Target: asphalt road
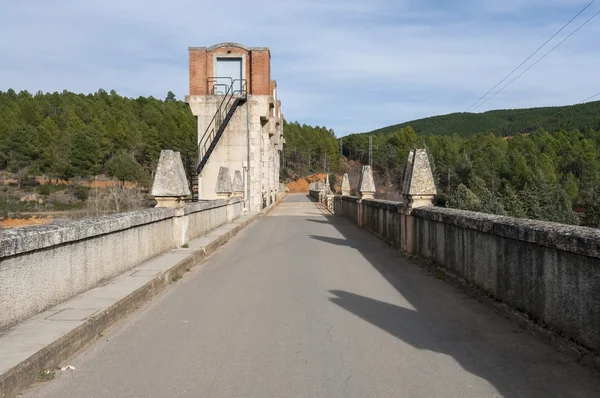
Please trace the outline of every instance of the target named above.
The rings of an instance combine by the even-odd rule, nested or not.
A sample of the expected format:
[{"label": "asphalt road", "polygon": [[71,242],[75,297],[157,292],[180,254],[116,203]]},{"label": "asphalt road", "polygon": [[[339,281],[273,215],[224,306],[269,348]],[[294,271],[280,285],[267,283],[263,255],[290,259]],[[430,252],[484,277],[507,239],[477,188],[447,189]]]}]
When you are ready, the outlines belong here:
[{"label": "asphalt road", "polygon": [[25,392],[26,397],[348,397],[600,397],[600,377],[572,361],[453,287],[429,274],[345,219],[324,216],[304,195],[292,195],[267,217],[263,217],[226,244],[202,266],[192,270],[165,293],[106,333],[102,338],[66,363],[77,369],[62,373],[54,380],[39,385]]}]

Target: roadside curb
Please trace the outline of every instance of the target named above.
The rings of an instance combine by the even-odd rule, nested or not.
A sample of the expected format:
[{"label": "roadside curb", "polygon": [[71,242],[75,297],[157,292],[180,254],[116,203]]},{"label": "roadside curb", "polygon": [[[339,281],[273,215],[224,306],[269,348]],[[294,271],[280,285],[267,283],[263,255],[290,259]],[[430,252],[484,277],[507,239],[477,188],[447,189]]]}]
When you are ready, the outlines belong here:
[{"label": "roadside curb", "polygon": [[114,304],[97,314],[87,319],[83,324],[68,332],[50,344],[44,347],[28,358],[12,368],[0,376],[0,398],[14,397],[37,381],[41,371],[57,369],[61,363],[100,337],[105,330],[135,311],[172,283],[172,279],[177,275],[181,275],[191,268],[200,264],[235,235],[261,217],[266,215],[288,196],[284,195],[270,206],[249,218],[192,253],[130,294],[120,299]]}]

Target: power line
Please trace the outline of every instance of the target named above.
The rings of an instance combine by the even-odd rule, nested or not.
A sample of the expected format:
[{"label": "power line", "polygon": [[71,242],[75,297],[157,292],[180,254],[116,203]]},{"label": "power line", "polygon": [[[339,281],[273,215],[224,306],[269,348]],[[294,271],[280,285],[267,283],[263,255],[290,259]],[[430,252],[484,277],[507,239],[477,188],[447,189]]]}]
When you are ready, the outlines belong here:
[{"label": "power line", "polygon": [[511,76],[544,47],[553,39],[559,34],[569,25],[580,15],[597,0],[593,0],[588,4],[578,13],[570,20],[563,26],[553,35],[530,55],[520,64],[487,92],[474,103],[466,110],[467,112],[477,105],[477,104],[495,89],[499,86]]},{"label": "power line", "polygon": [[572,36],[598,15],[600,14],[600,11],[598,11],[571,33],[546,53],[527,68],[499,90],[475,107],[473,110],[475,110],[487,102],[501,92],[537,64],[561,45]]},{"label": "power line", "polygon": [[593,95],[578,103],[579,104],[581,104],[587,102],[592,99],[598,96],[600,96],[600,92],[596,93],[598,94]]}]

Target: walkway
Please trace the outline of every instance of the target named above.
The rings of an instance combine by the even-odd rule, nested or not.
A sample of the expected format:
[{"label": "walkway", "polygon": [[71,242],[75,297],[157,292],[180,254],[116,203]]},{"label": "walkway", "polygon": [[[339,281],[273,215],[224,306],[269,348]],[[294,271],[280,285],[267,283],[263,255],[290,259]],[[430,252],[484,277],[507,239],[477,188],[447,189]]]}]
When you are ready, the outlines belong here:
[{"label": "walkway", "polygon": [[172,288],[114,328],[66,365],[75,365],[75,371],[63,372],[55,379],[26,391],[25,397],[321,397],[325,398],[348,397],[600,397],[600,377],[581,367],[443,281],[438,280],[345,219],[324,216],[304,195],[292,195],[267,217],[263,217],[233,239],[202,266],[192,270]]}]

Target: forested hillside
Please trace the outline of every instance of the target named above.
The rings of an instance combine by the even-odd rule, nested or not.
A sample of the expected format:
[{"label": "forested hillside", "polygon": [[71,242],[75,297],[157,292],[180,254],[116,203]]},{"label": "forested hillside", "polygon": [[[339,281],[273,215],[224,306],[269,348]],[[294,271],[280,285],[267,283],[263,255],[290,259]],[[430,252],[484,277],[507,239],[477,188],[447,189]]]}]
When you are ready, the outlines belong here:
[{"label": "forested hillside", "polygon": [[[114,91],[107,93],[104,89],[88,95],[66,92],[49,94],[39,93],[32,95],[25,91],[16,93],[12,90],[0,93],[0,169],[21,175],[33,175],[68,180],[74,177],[88,177],[103,173],[114,174],[114,163],[121,164],[127,159],[133,159],[149,174],[154,169],[161,149],[173,149],[181,152],[185,163],[195,160],[197,127],[195,119],[184,102],[175,100],[171,92],[164,101],[150,97],[133,99],[120,96]],[[297,177],[316,172],[337,170],[339,163],[339,149],[334,132],[326,128],[284,122],[284,131],[287,144],[285,150],[283,174]],[[128,180],[138,179],[134,176]]]},{"label": "forested hillside", "polygon": [[318,126],[314,127],[296,122],[289,123],[284,120],[284,135],[286,142],[284,153],[282,173],[281,172],[283,181],[293,178],[297,178],[318,172],[323,172],[338,171],[339,167],[339,145],[337,139],[333,130],[323,127]]},{"label": "forested hillside", "polygon": [[[428,147],[439,193],[436,204],[470,210],[574,224],[578,222],[574,209],[585,209],[585,224],[600,227],[600,102],[571,107],[489,112],[479,115],[457,114],[418,120],[414,127],[389,127],[373,135],[373,164],[382,197],[397,200],[408,150],[418,147]],[[134,181],[148,186],[161,149],[170,148],[181,152],[185,163],[193,164],[196,148],[196,122],[187,105],[169,93],[165,100],[143,97],[132,99],[102,90],[88,95],[69,93],[37,94],[9,91],[0,93],[0,171],[7,171],[18,180],[33,176],[66,180],[76,177],[89,177],[104,173],[124,181]],[[343,161],[340,165],[339,142],[331,128],[284,122],[285,147],[282,159],[281,179],[285,182],[320,172],[356,172],[368,159],[368,134],[357,134],[343,137]],[[39,187],[36,193],[52,199],[53,189]],[[534,122],[547,128],[530,129]],[[80,192],[74,187],[71,196],[77,197]],[[474,134],[489,130],[497,133]],[[67,199],[56,198],[56,204]]]},{"label": "forested hillside", "polygon": [[546,107],[526,109],[496,110],[483,113],[455,113],[446,115],[430,117],[381,128],[365,134],[388,134],[409,126],[419,135],[449,135],[456,134],[463,137],[470,137],[479,133],[492,133],[502,136],[511,136],[517,134],[533,132],[541,128],[547,131],[574,130],[585,131],[589,129],[600,130],[600,101],[561,107]]},{"label": "forested hillside", "polygon": [[[579,222],[573,210],[578,206],[586,209],[586,224],[600,227],[600,131],[588,129],[582,132],[575,130],[549,132],[541,129],[533,133],[506,138],[488,134],[478,134],[466,139],[456,135],[447,136],[441,135],[419,136],[409,126],[392,133],[375,135],[373,139],[373,165],[379,180],[387,192],[398,193],[408,152],[411,148],[420,147],[428,148],[438,191],[438,205],[490,213],[575,224]],[[364,163],[368,162],[368,135],[353,135],[344,138],[344,156]]]},{"label": "forested hillside", "polygon": [[170,92],[165,100],[140,97],[136,99],[124,98],[113,91],[109,93],[101,89],[92,95],[76,94],[65,91],[61,93],[38,93],[33,95],[25,91],[17,93],[11,89],[6,92],[0,91],[0,170],[7,170],[22,176],[27,174],[67,180],[77,176],[88,177],[103,173],[112,174],[121,179],[148,181],[148,176],[156,163],[161,149],[173,149],[181,152],[185,163],[188,158],[194,160],[196,148],[196,122],[185,102],[175,100],[175,96]]}]

